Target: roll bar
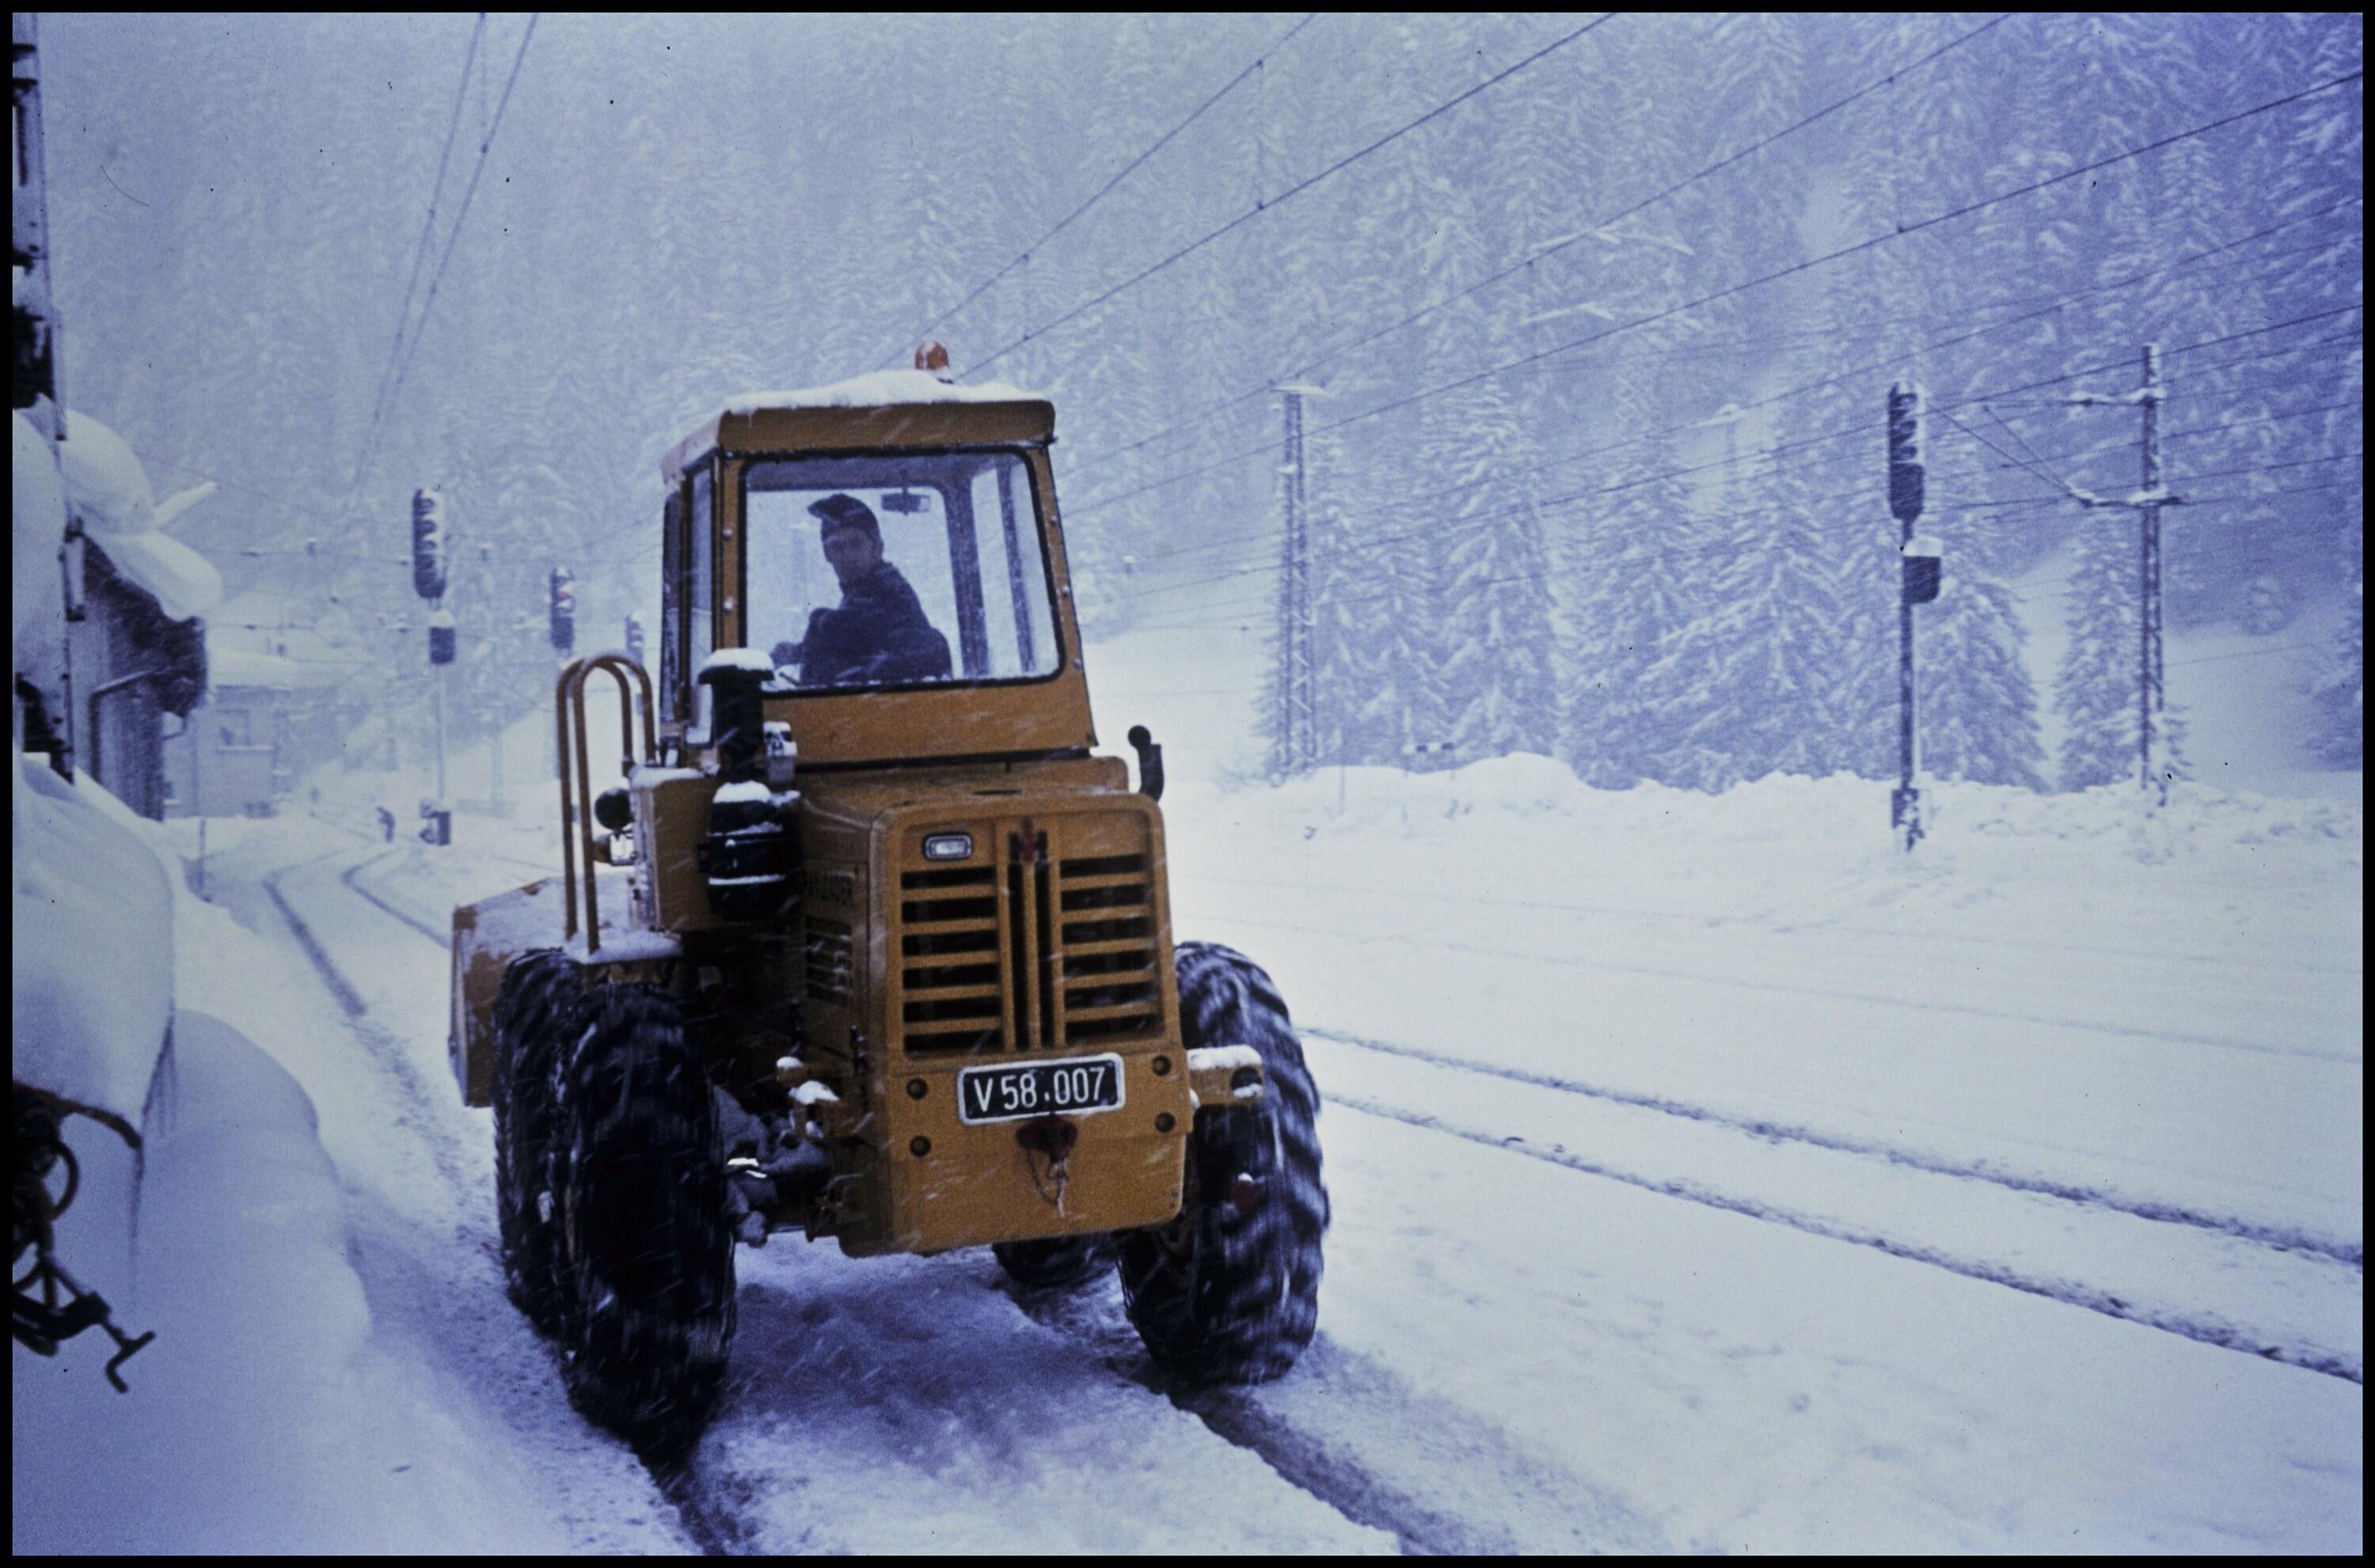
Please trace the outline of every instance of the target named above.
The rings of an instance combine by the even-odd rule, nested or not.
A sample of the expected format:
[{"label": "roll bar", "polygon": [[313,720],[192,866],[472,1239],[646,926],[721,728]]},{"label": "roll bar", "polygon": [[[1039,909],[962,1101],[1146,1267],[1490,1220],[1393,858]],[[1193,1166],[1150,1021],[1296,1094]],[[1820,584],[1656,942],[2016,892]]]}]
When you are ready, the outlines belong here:
[{"label": "roll bar", "polygon": [[[585,685],[594,670],[609,671],[619,689],[621,777],[631,774],[637,761],[632,698],[639,694],[643,730],[642,760],[656,763],[656,735],[652,680],[642,666],[620,652],[572,660],[561,671],[556,687],[556,737],[560,779],[565,890],[564,942],[577,935],[578,852],[582,846],[585,868],[585,930],[588,955],[599,949],[599,923],[591,808],[592,796],[585,717]],[[571,768],[573,729],[576,787],[573,797]],[[638,690],[631,694],[630,677]]]}]

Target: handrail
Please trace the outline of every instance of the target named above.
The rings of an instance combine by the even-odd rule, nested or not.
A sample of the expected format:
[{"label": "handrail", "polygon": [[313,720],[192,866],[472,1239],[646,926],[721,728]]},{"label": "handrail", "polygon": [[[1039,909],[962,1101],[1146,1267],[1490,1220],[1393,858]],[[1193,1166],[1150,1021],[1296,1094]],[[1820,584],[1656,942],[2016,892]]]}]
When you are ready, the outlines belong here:
[{"label": "handrail", "polygon": [[[585,711],[585,681],[596,669],[610,672],[619,689],[622,777],[631,774],[637,760],[633,726],[635,697],[639,696],[644,736],[643,760],[657,762],[653,687],[649,675],[637,662],[619,652],[572,660],[560,673],[556,687],[556,750],[561,795],[565,890],[564,942],[577,934],[577,867],[581,846],[585,868],[585,937],[588,955],[599,949],[598,900],[592,829],[592,796]],[[574,757],[576,778],[573,800],[570,762]],[[574,717],[574,746],[570,743]]]}]

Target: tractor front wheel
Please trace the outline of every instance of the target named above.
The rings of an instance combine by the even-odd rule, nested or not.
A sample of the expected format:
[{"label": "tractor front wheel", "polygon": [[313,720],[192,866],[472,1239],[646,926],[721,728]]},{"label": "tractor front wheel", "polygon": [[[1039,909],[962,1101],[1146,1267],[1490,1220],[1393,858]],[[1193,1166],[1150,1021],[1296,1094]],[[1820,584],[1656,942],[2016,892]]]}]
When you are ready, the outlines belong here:
[{"label": "tractor front wheel", "polygon": [[1268,974],[1240,953],[1213,944],[1184,943],[1177,949],[1178,991],[1185,1046],[1251,1045],[1260,1054],[1266,1089],[1258,1109],[1207,1107],[1198,1111],[1188,1147],[1182,1213],[1172,1222],[1123,1235],[1117,1261],[1128,1315],[1157,1367],[1189,1383],[1254,1384],[1276,1379],[1289,1370],[1315,1333],[1322,1236],[1330,1217],[1317,1135],[1317,1098],[1284,1003]]},{"label": "tractor front wheel", "polygon": [[621,983],[588,992],[582,1032],[555,1066],[551,1186],[555,1195],[556,1259],[567,1390],[579,1410],[657,1459],[678,1456],[699,1436],[718,1394],[735,1324],[733,1239],[728,1227],[726,1180],[709,1079],[687,1038],[681,1005],[659,986]]}]

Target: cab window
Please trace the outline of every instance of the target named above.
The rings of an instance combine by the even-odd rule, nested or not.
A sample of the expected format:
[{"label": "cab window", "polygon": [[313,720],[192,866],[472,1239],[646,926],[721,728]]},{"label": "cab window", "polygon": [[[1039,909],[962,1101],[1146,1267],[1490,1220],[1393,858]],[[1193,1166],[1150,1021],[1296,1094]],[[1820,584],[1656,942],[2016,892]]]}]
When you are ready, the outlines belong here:
[{"label": "cab window", "polygon": [[1058,667],[1048,572],[1040,543],[1039,514],[1028,464],[1015,451],[969,451],[751,459],[743,466],[745,642],[774,657],[775,692],[1027,680],[1050,677]]}]

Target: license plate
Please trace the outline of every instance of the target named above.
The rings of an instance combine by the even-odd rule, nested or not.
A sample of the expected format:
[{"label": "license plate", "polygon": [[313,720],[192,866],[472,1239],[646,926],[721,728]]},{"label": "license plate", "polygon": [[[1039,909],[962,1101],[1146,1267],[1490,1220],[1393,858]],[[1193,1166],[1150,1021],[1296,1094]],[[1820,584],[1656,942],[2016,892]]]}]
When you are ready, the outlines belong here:
[{"label": "license plate", "polygon": [[1024,1119],[1049,1114],[1078,1114],[1118,1108],[1123,1104],[1122,1059],[1117,1055],[965,1069],[958,1077],[960,1120],[967,1125]]}]

